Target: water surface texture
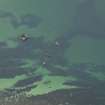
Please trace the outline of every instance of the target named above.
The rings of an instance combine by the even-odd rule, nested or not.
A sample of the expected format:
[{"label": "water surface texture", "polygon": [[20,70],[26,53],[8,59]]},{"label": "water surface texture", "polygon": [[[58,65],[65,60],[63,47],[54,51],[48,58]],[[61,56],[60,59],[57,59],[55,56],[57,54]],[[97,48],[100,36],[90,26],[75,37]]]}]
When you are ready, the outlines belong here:
[{"label": "water surface texture", "polygon": [[0,105],[105,105],[105,11],[105,0],[8,0],[0,0]]}]

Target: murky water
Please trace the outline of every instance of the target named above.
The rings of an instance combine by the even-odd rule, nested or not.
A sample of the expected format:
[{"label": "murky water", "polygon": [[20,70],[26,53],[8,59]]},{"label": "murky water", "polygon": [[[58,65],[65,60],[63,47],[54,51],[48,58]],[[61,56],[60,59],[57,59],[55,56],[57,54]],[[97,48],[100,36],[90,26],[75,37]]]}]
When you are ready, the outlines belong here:
[{"label": "murky water", "polygon": [[104,29],[105,25],[104,19],[105,15],[104,10],[105,4],[104,0],[42,0],[11,0],[9,1],[5,0],[1,0],[0,3],[0,104],[5,105],[68,105],[105,105],[105,94],[104,90],[105,86],[104,84],[105,80],[105,33]]}]

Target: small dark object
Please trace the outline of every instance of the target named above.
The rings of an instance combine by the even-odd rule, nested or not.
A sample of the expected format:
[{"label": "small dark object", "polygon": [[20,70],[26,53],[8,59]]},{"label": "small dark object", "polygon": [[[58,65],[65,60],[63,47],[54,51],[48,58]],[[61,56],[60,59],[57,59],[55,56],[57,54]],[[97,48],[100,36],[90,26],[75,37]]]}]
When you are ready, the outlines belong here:
[{"label": "small dark object", "polygon": [[27,41],[29,38],[28,34],[24,33],[20,36],[20,39],[23,41]]}]

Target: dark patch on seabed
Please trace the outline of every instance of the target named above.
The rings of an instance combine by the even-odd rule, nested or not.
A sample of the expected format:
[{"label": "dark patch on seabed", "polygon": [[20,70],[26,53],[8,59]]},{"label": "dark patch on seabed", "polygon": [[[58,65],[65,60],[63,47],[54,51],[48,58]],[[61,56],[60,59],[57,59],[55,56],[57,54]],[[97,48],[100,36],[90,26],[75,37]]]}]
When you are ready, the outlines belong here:
[{"label": "dark patch on seabed", "polygon": [[7,19],[8,19],[11,25],[15,28],[17,28],[21,26],[27,26],[29,28],[35,28],[41,23],[42,19],[42,18],[33,14],[28,14],[18,17],[14,15],[16,14],[9,12],[7,12],[3,10],[0,10],[0,18]]},{"label": "dark patch on seabed", "polygon": [[101,96],[102,97],[98,96],[97,95],[97,91],[99,90],[92,88],[94,89],[89,89],[90,88],[86,89],[82,89],[68,90],[60,90],[46,94],[46,95],[35,96],[31,96],[30,98],[25,97],[25,94],[21,94],[17,96],[13,97],[8,97],[10,98],[4,97],[6,98],[2,97],[0,99],[0,103],[2,103],[2,105],[105,105],[105,97]]},{"label": "dark patch on seabed", "polygon": [[35,76],[36,75],[33,76],[23,80],[18,81],[15,85],[15,87],[23,87],[34,83],[38,81],[41,81],[42,80],[42,76],[41,75]]}]

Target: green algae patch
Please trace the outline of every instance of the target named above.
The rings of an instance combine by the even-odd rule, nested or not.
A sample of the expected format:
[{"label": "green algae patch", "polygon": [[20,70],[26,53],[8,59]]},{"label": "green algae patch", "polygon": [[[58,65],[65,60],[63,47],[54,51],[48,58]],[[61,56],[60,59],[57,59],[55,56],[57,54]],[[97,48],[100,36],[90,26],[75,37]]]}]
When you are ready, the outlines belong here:
[{"label": "green algae patch", "polygon": [[21,60],[24,61],[24,65],[21,66],[21,68],[33,67],[33,65],[35,61],[33,61],[29,59],[25,59]]},{"label": "green algae patch", "polygon": [[11,88],[13,85],[14,87],[14,83],[15,85],[17,81],[27,78],[26,77],[25,75],[20,75],[22,76],[16,76],[15,78],[5,79],[0,79],[0,91],[2,91],[6,89]]},{"label": "green algae patch", "polygon": [[[95,68],[92,69],[92,68],[90,70],[86,71],[87,73],[89,73],[91,76],[97,79],[97,80],[100,80],[100,81],[105,81],[105,71],[104,70],[103,71],[100,71],[100,69],[98,71],[96,70],[97,68],[95,69]],[[94,70],[93,70],[94,69]]]},{"label": "green algae patch", "polygon": [[41,75],[45,76],[49,74],[51,72],[49,71],[45,68],[41,67],[43,66],[38,66],[37,70],[34,72],[36,75]]},{"label": "green algae patch", "polygon": [[[70,77],[68,78],[69,77],[57,76],[44,76],[43,80],[39,82],[37,82],[37,87],[32,89],[31,91],[26,94],[29,95],[35,95],[33,96],[40,95],[47,94],[47,93],[61,89],[66,89],[79,88],[76,86],[71,86],[73,85],[70,86],[64,85],[64,82],[69,79],[70,79]],[[45,84],[43,84],[47,81],[51,81],[49,83]],[[71,78],[71,82],[72,81],[75,79]]]},{"label": "green algae patch", "polygon": [[55,65],[54,66],[54,67],[65,70],[69,68],[67,66]]},{"label": "green algae patch", "polygon": [[105,73],[100,72],[96,73],[98,72],[93,72],[89,71],[91,72],[87,72],[91,74],[89,75],[91,75],[97,79],[103,81],[105,80]]}]

